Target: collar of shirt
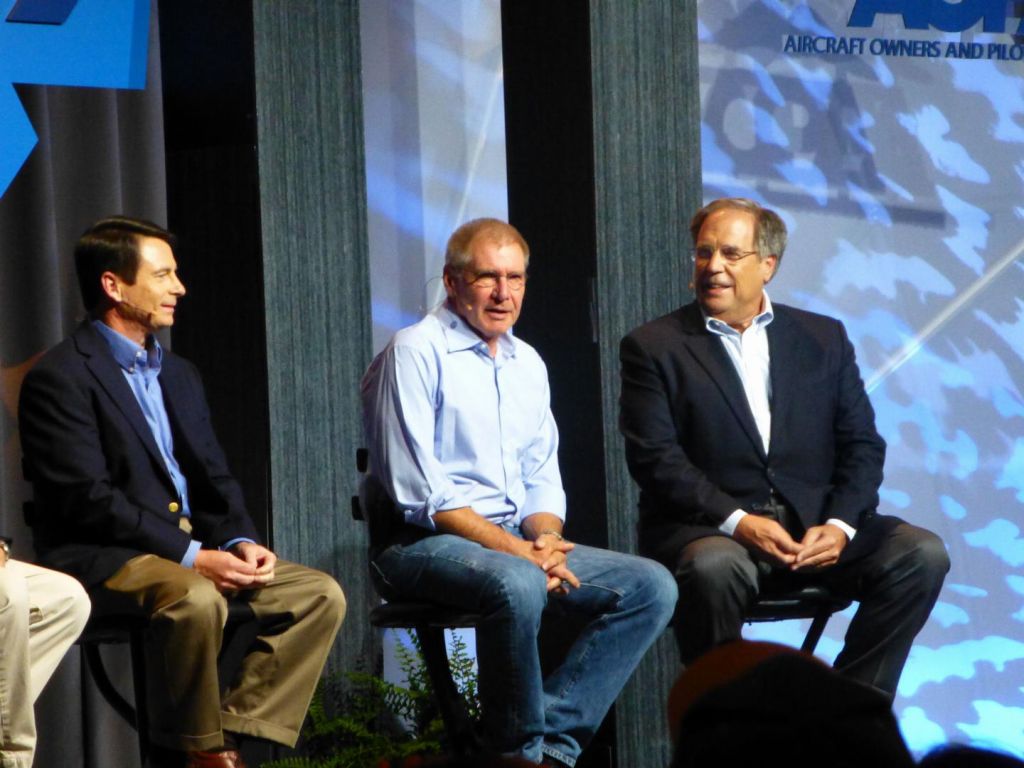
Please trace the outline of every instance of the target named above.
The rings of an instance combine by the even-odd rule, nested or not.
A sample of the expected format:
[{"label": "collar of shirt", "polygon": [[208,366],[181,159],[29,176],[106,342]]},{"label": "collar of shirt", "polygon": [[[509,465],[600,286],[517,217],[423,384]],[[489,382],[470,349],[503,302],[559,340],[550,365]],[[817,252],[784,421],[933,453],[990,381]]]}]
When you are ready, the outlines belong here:
[{"label": "collar of shirt", "polygon": [[112,352],[114,359],[123,370],[130,374],[135,373],[137,368],[147,379],[160,375],[162,361],[162,348],[155,336],[148,334],[146,347],[142,347],[99,320],[94,320],[93,325],[108,343]]},{"label": "collar of shirt", "polygon": [[[188,494],[188,483],[174,454],[174,441],[166,406],[158,377],[161,369],[162,359],[162,348],[154,335],[147,335],[146,347],[142,347],[97,319],[92,322],[97,331],[107,342],[115,361],[119,365],[154,439],[157,448],[177,492],[176,510],[184,517],[191,517],[191,511]],[[200,545],[199,541],[193,539],[181,563],[187,567],[191,567]]]},{"label": "collar of shirt", "polygon": [[707,330],[719,338],[724,350],[730,359],[742,385],[745,396],[762,442],[763,449],[767,455],[770,447],[772,389],[770,375],[770,354],[766,330],[774,316],[770,301],[765,293],[763,311],[756,316],[746,330],[741,332],[717,319],[704,316]]},{"label": "collar of shirt", "polygon": [[[708,316],[702,307],[700,309],[707,331],[719,336],[740,336],[741,332],[720,320]],[[755,316],[751,323],[751,328],[756,328],[763,331],[774,319],[772,304],[767,292],[763,293],[764,303],[762,312]]]},{"label": "collar of shirt", "polygon": [[[451,310],[446,302],[438,308],[435,313],[443,329],[449,353],[479,348],[482,353],[489,355],[489,351],[486,343],[461,316]],[[503,358],[515,358],[517,349],[517,342],[511,331],[498,337],[498,348]]]}]

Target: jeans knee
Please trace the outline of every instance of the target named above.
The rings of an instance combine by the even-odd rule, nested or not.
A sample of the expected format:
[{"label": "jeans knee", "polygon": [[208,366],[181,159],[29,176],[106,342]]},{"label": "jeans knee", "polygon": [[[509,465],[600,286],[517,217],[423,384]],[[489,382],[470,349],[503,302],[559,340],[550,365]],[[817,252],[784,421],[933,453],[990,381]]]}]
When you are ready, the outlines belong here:
[{"label": "jeans knee", "polygon": [[499,573],[494,573],[487,590],[487,600],[499,610],[526,620],[534,620],[539,621],[547,602],[547,576],[541,569],[524,560],[521,566],[517,563]]},{"label": "jeans knee", "polygon": [[643,566],[644,571],[641,575],[648,604],[667,620],[673,615],[678,599],[679,591],[676,579],[665,567],[655,561],[646,560]]}]

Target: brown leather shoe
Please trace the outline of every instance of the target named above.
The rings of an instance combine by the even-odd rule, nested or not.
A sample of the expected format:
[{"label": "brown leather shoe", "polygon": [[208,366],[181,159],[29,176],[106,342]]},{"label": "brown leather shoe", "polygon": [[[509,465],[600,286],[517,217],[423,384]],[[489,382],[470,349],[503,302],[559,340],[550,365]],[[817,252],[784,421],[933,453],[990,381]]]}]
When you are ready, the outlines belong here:
[{"label": "brown leather shoe", "polygon": [[217,752],[201,751],[192,751],[187,753],[186,762],[186,768],[247,768],[238,750],[226,750]]}]

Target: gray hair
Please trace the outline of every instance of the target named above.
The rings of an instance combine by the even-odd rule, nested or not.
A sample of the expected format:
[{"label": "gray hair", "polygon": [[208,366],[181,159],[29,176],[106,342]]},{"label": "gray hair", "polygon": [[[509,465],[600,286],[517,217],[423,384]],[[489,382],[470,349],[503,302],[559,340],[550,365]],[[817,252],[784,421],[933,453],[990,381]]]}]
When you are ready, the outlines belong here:
[{"label": "gray hair", "polygon": [[720,198],[709,203],[699,210],[692,220],[690,226],[691,238],[695,246],[699,233],[706,219],[711,215],[721,210],[736,210],[746,212],[754,217],[754,244],[760,260],[772,255],[776,257],[776,272],[782,259],[787,242],[787,229],[781,217],[774,211],[746,198]]},{"label": "gray hair", "polygon": [[481,239],[499,245],[516,244],[522,249],[526,267],[529,267],[529,247],[520,232],[512,225],[496,218],[478,218],[467,222],[456,229],[448,240],[445,256],[445,269],[462,269],[468,266],[472,259],[471,247],[476,240]]}]

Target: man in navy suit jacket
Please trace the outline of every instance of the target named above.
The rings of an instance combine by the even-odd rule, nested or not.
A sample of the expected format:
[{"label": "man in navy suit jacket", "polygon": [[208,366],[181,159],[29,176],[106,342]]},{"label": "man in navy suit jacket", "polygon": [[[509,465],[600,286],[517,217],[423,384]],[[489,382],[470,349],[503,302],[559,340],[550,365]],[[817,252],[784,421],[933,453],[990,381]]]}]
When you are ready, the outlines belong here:
[{"label": "man in navy suit jacket", "polygon": [[821,579],[839,593],[861,602],[835,667],[893,696],[913,639],[929,616],[950,563],[943,544],[933,533],[876,512],[885,451],[844,327],[835,319],[772,303],[763,289],[776,272],[786,244],[786,228],[779,216],[748,199],[717,199],[698,212],[692,222],[695,302],[638,328],[622,339],[620,354],[622,367],[621,424],[630,472],[640,487],[640,551],[663,562],[676,574],[680,593],[675,630],[684,664],[716,645],[739,638],[743,618],[766,578]]},{"label": "man in navy suit jacket", "polygon": [[[49,351],[25,378],[18,415],[27,471],[34,490],[33,534],[41,563],[77,577],[91,593],[95,615],[134,613],[151,618],[146,644],[153,742],[176,752],[164,755],[170,764],[193,766],[235,768],[243,765],[237,750],[238,735],[254,736],[293,746],[323,665],[344,615],[344,596],[330,576],[280,559],[261,543],[212,428],[200,377],[192,364],[162,349],[153,332],[172,325],[177,304],[186,291],[177,276],[171,234],[148,222],[116,216],[96,223],[82,235],[74,252],[80,287],[90,317],[68,338]],[[221,697],[216,665],[227,608],[226,595],[246,600],[265,629]]]}]

